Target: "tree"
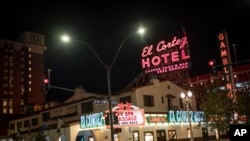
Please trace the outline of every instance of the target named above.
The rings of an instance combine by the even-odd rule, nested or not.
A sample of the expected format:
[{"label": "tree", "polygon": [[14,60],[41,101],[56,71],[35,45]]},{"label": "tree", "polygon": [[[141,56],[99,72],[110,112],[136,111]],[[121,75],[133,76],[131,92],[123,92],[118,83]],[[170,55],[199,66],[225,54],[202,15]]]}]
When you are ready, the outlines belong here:
[{"label": "tree", "polygon": [[[249,105],[250,98],[250,94],[249,90],[245,89],[247,90],[242,90],[237,92],[237,100],[234,106],[235,108],[235,110],[238,114],[238,120],[245,121],[244,125],[245,124],[248,124],[249,126],[250,122],[250,103]],[[240,123],[239,121],[238,123]]]},{"label": "tree", "polygon": [[211,128],[211,130],[212,130],[216,129],[218,132],[218,140],[220,140],[221,131],[222,132],[226,132],[229,126],[232,116],[233,111],[232,110],[232,99],[228,98],[227,93],[227,91],[219,89],[219,85],[218,84],[214,82],[209,86],[204,94],[203,101],[201,105],[200,106],[201,110],[204,111],[205,115],[205,119],[207,123],[207,126]]}]

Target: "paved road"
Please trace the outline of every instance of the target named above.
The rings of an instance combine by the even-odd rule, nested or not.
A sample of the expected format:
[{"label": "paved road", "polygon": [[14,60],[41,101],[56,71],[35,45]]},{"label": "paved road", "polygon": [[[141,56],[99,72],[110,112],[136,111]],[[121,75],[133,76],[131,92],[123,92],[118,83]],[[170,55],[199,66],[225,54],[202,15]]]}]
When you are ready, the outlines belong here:
[{"label": "paved road", "polygon": [[[229,139],[220,139],[220,141],[229,141]],[[211,141],[219,141],[217,140],[208,140]]]}]

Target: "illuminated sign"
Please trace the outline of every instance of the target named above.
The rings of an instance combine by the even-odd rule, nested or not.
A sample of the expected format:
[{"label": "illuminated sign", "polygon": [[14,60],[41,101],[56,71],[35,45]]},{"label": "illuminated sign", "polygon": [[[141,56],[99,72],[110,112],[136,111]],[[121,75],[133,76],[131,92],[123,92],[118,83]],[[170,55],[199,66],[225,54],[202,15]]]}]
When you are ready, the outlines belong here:
[{"label": "illuminated sign", "polygon": [[180,38],[174,37],[173,40],[168,42],[164,41],[160,41],[156,46],[150,45],[143,48],[141,55],[142,59],[141,60],[142,64],[141,64],[146,73],[165,73],[167,72],[180,70],[189,68],[190,53],[189,53],[187,37],[183,36],[185,37]]},{"label": "illuminated sign", "polygon": [[105,99],[95,99],[94,102],[94,104],[98,105],[99,104],[107,104],[107,100]]},{"label": "illuminated sign", "polygon": [[146,119],[147,123],[167,123],[167,116],[165,116],[167,115],[163,116],[153,115],[155,116],[149,115],[151,116],[146,116]]},{"label": "illuminated sign", "polygon": [[105,126],[103,117],[103,113],[101,111],[100,113],[96,113],[87,115],[81,116],[80,123],[80,128],[87,128],[98,127]]},{"label": "illuminated sign", "polygon": [[221,33],[219,33],[218,36],[219,46],[221,59],[222,59],[223,68],[224,76],[225,76],[226,88],[228,91],[228,96],[229,98],[233,98],[234,96],[233,92],[234,88],[234,81],[232,71],[231,58],[229,46],[227,33],[225,32]]},{"label": "illuminated sign", "polygon": [[144,110],[142,109],[132,109],[130,110],[117,110],[113,111],[115,112],[117,117],[118,117],[118,125],[140,125],[144,124]]},{"label": "illuminated sign", "polygon": [[[168,116],[168,121],[171,123],[177,123],[184,122],[188,122],[188,111],[171,111],[173,110],[169,111]],[[190,121],[193,122],[201,122],[205,120],[203,119],[205,115],[204,116],[204,112],[200,111],[189,111],[190,115]]]},{"label": "illuminated sign", "polygon": [[[114,126],[118,127],[120,126],[137,125],[143,125],[144,123],[144,109],[139,109],[139,108],[135,106],[130,103],[124,103],[126,104],[120,103],[112,109],[112,111],[115,117],[113,118],[117,120],[117,123],[115,120],[114,125]],[[107,113],[109,113],[109,111],[104,112]]]}]

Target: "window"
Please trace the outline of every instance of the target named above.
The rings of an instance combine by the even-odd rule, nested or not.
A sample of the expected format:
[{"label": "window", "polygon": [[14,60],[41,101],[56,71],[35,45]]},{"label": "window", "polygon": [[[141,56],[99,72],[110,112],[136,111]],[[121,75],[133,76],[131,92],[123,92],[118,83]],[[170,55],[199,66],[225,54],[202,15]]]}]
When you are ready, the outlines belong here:
[{"label": "window", "polygon": [[82,103],[81,106],[81,112],[84,113],[88,113],[93,111],[93,101],[89,101],[89,102]]},{"label": "window", "polygon": [[25,120],[24,122],[24,126],[25,128],[30,127],[30,120]]},{"label": "window", "polygon": [[33,118],[31,121],[31,125],[34,126],[38,125],[38,118]]},{"label": "window", "polygon": [[45,112],[47,113],[43,113],[42,115],[42,119],[45,123],[46,122],[50,120],[50,112]]},{"label": "window", "polygon": [[22,128],[22,122],[21,121],[17,123],[17,128]]},{"label": "window", "polygon": [[182,108],[184,108],[183,102],[183,99],[181,98],[179,98],[180,108],[184,109]]},{"label": "window", "polygon": [[131,96],[127,96],[125,97],[121,97],[120,99],[120,103],[126,103],[129,102],[127,103],[132,103]]},{"label": "window", "polygon": [[14,131],[15,127],[15,125],[16,124],[12,123],[10,125],[10,130]]},{"label": "window", "polygon": [[154,97],[150,95],[143,95],[144,105],[145,106],[149,107],[153,107],[154,105]]}]

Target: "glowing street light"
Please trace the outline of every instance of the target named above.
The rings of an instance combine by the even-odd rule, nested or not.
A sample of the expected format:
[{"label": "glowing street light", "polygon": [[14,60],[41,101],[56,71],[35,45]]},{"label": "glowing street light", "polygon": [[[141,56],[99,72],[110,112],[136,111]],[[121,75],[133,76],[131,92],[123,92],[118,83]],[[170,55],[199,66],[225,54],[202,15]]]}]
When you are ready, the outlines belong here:
[{"label": "glowing street light", "polygon": [[[129,38],[138,33],[139,34],[144,34],[145,30],[144,28],[140,28],[138,31],[129,35],[123,40],[119,46],[113,59],[110,65],[106,65],[93,48],[93,47],[86,43],[86,42],[79,40],[75,40],[75,39],[72,41],[78,42],[89,48],[92,52],[94,54],[105,69],[106,71],[107,78],[108,94],[108,100],[110,115],[110,121],[111,141],[114,141],[114,132],[113,123],[113,119],[112,115],[113,115],[112,109],[111,92],[111,87],[110,76],[110,72],[113,66],[120,51],[125,41],[127,41]],[[63,42],[69,42],[71,40],[69,36],[65,35],[63,35],[61,39],[62,39]]]},{"label": "glowing street light", "polygon": [[190,131],[190,141],[194,141],[194,139],[193,134],[191,121],[190,116],[190,108],[192,104],[192,98],[191,100],[192,96],[192,92],[190,91],[189,90],[186,94],[183,92],[181,92],[180,96],[182,99],[183,105],[184,103],[185,108],[188,112],[188,119]]}]

